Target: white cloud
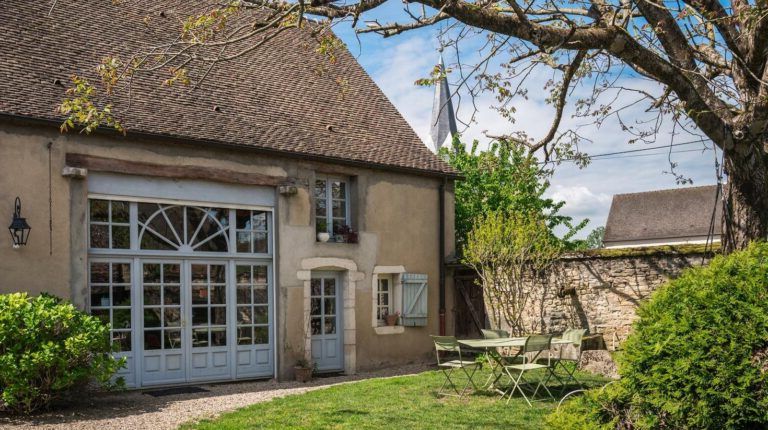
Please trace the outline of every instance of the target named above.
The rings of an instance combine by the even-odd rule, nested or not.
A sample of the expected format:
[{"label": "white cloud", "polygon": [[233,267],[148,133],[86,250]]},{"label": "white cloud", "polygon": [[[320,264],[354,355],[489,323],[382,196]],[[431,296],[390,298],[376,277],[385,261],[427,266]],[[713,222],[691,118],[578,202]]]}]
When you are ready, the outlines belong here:
[{"label": "white cloud", "polygon": [[569,215],[582,218],[593,217],[601,212],[604,212],[610,204],[612,199],[612,195],[605,193],[595,193],[585,186],[581,185],[573,186],[568,186],[556,184],[549,189],[547,194],[556,201],[565,201],[566,203],[563,208]]},{"label": "white cloud", "polygon": [[568,186],[559,184],[555,184],[547,191],[546,195],[556,201],[562,201],[566,202],[559,213],[573,217],[575,224],[585,219],[590,219],[589,225],[578,236],[583,236],[593,229],[605,225],[605,223],[612,199],[612,195],[607,193],[594,192],[584,185]]}]

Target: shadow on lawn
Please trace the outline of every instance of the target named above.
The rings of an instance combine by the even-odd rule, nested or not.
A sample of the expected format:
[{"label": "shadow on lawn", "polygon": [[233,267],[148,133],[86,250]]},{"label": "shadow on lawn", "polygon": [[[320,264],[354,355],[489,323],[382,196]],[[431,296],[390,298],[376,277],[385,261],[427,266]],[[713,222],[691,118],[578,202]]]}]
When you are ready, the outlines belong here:
[{"label": "shadow on lawn", "polygon": [[[573,395],[582,395],[583,391],[604,386],[609,380],[591,375],[586,377],[582,374],[580,380],[582,384],[574,383],[570,382],[566,384],[552,383],[547,386],[552,396],[540,386],[534,397],[533,394],[539,381],[534,379],[530,380],[530,384],[523,384],[522,388],[528,398],[532,402],[547,403],[558,404],[567,394],[575,393],[568,398],[573,398]],[[460,399],[468,402],[473,398],[478,398],[489,399],[494,398],[499,399],[503,396],[499,391],[488,389],[481,389],[477,390],[470,390]],[[431,396],[437,399],[450,398],[459,399],[457,396],[449,395],[450,396],[439,395],[437,389],[431,391]],[[510,397],[507,393],[511,386],[505,384],[498,386],[504,393],[504,403]],[[519,400],[524,402],[523,397],[518,390],[515,390],[511,397],[512,401]]]}]

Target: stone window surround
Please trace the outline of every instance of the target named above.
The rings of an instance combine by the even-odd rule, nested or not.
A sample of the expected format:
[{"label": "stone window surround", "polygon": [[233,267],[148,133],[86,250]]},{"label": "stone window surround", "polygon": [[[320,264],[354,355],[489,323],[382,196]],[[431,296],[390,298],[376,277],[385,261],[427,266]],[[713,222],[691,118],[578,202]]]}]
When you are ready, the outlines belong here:
[{"label": "stone window surround", "polygon": [[399,334],[404,333],[405,327],[401,325],[393,326],[380,326],[377,317],[376,319],[377,296],[379,275],[392,275],[391,293],[395,311],[403,312],[396,306],[400,301],[402,294],[402,283],[399,275],[406,272],[405,266],[400,266],[375,266],[373,270],[372,279],[372,309],[371,316],[372,326],[377,335],[382,335]]},{"label": "stone window surround", "polygon": [[304,282],[303,304],[304,310],[304,337],[305,345],[304,356],[307,361],[311,361],[311,334],[310,330],[311,286],[312,271],[326,271],[347,272],[341,276],[342,283],[343,315],[343,337],[344,373],[349,375],[356,374],[356,330],[355,291],[358,283],[364,279],[365,273],[357,271],[357,264],[352,260],[343,258],[325,257],[302,258],[301,265],[301,270],[297,271],[297,277]]}]

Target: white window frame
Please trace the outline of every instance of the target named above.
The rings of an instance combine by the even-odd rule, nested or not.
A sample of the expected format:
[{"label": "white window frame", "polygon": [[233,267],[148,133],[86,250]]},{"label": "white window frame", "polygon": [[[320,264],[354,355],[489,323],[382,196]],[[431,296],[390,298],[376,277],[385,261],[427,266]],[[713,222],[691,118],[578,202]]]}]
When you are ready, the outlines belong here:
[{"label": "white window frame", "polygon": [[376,334],[383,335],[399,334],[404,332],[405,328],[403,325],[387,326],[385,321],[378,319],[377,313],[378,305],[379,279],[390,278],[390,312],[402,312],[402,287],[401,274],[407,272],[404,266],[375,266],[373,270],[372,279],[372,305],[371,320],[372,326]]},{"label": "white window frame", "polygon": [[[130,203],[124,200],[114,199],[90,198],[88,200],[87,216],[88,224],[88,244],[89,248],[93,248],[92,243],[92,227],[97,226],[106,227],[107,231],[107,247],[93,249],[107,249],[111,250],[130,249],[130,232],[131,224]],[[113,232],[115,227],[129,228],[129,248],[119,248],[114,246]],[[91,200],[96,200],[105,202],[107,206],[107,221],[96,221],[92,219],[91,208]],[[128,222],[118,222],[113,220],[113,211],[112,206],[115,201],[128,204],[129,218]]]},{"label": "white window frame", "polygon": [[[126,255],[133,255],[140,251],[142,256],[171,256],[175,258],[207,256],[214,257],[222,257],[227,256],[239,258],[272,258],[274,250],[274,217],[273,208],[269,207],[248,205],[237,205],[199,202],[195,201],[181,201],[156,198],[141,198],[109,195],[89,193],[87,206],[88,234],[87,242],[89,254],[94,256],[107,255],[115,256]],[[153,250],[141,249],[139,238],[141,227],[138,220],[138,203],[155,203],[165,205],[208,207],[224,208],[229,210],[229,215],[226,235],[230,252],[215,252],[195,251],[189,252],[181,250]],[[130,247],[125,249],[109,248],[94,248],[90,246],[90,200],[104,200],[129,202]],[[256,253],[238,252],[236,244],[236,232],[245,230],[236,230],[236,210],[247,210],[265,212],[267,217],[266,223],[267,243],[267,253]],[[255,233],[264,231],[261,229],[248,230]],[[103,221],[96,224],[105,225]]]},{"label": "white window frame", "polygon": [[[135,325],[132,315],[132,310],[134,306],[133,262],[131,259],[111,258],[95,258],[88,261],[88,297],[89,311],[92,315],[99,311],[106,311],[111,325],[115,320],[114,315],[115,311],[128,311],[129,315],[129,327],[110,327],[110,337],[111,343],[115,343],[117,335],[121,333],[129,333],[131,336],[131,344],[130,349],[119,351],[118,356],[134,354],[133,340]],[[114,281],[113,276],[113,266],[117,264],[127,265],[129,270],[130,281],[119,283]],[[93,274],[92,267],[96,264],[106,264],[108,268],[108,279],[106,283],[102,282],[93,282]],[[130,305],[114,304],[114,291],[116,287],[123,287],[128,286]],[[106,303],[93,303],[92,297],[94,287],[107,288],[108,294]]]},{"label": "white window frame", "polygon": [[[394,307],[394,276],[387,274],[379,274],[377,281],[377,287],[375,292],[377,300],[376,301],[376,317],[380,327],[386,325],[383,315],[385,310],[387,314],[391,314],[395,312]],[[386,281],[387,286],[387,290],[385,293],[382,288],[383,281]],[[386,296],[386,303],[382,304],[381,302],[382,296]]]},{"label": "white window frame", "polygon": [[316,225],[315,228],[316,233],[321,233],[317,229],[317,221],[322,218],[317,215],[317,197],[315,192],[317,181],[325,181],[325,192],[326,214],[325,218],[326,224],[326,232],[331,236],[330,241],[334,242],[333,223],[333,201],[338,199],[334,199],[332,195],[332,187],[328,185],[332,182],[337,181],[345,185],[344,201],[345,203],[345,213],[344,224],[351,227],[350,192],[350,188],[351,182],[348,178],[344,178],[336,176],[316,175],[312,190],[312,194],[315,200],[313,210]]}]

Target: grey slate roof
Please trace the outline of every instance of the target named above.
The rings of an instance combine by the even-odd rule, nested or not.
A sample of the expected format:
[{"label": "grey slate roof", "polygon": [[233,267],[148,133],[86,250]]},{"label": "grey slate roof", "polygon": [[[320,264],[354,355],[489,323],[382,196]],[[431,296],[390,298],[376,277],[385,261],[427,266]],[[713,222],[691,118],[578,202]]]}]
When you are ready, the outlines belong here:
[{"label": "grey slate roof", "polygon": [[[170,76],[165,71],[135,79],[129,110],[125,91],[117,95],[114,110],[130,134],[159,136],[258,148],[270,152],[309,158],[352,162],[442,175],[456,172],[428,150],[405,120],[347,50],[338,53],[338,63],[320,76],[316,69],[328,66],[328,60],[315,51],[316,42],[307,31],[289,30],[267,44],[231,62],[217,64],[198,90],[182,86],[167,87],[160,84]],[[61,117],[54,111],[62,100],[71,75],[76,74],[98,81],[94,70],[104,56],[117,54],[126,61],[140,46],[155,45],[178,36],[182,20],[190,15],[189,6],[205,2],[185,0],[134,0],[115,2],[108,0],[58,0],[49,17],[50,1],[1,0],[0,8],[0,116],[32,118],[60,122]],[[349,81],[344,93],[340,88],[338,78]]]},{"label": "grey slate roof", "polygon": [[721,204],[715,205],[716,185],[661,190],[646,192],[614,195],[606,225],[604,240],[606,245],[617,242],[644,240],[658,240],[707,236],[709,231],[713,209],[717,206],[715,217],[715,234],[720,235]]}]

